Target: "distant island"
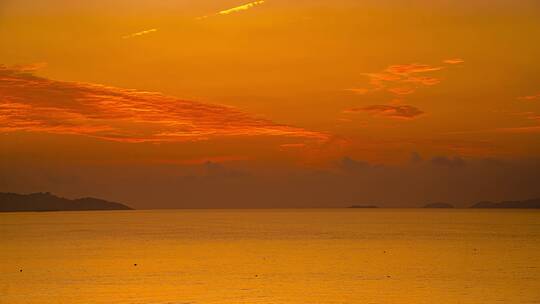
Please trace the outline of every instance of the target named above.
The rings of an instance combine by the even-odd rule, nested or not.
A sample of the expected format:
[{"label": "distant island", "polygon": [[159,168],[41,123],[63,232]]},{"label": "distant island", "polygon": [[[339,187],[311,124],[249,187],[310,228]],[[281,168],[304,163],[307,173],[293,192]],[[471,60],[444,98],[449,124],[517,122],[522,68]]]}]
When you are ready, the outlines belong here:
[{"label": "distant island", "polygon": [[378,208],[378,206],[374,205],[353,205],[348,208]]},{"label": "distant island", "polygon": [[422,208],[455,208],[452,204],[444,203],[428,203]]},{"label": "distant island", "polygon": [[515,201],[505,201],[497,203],[493,202],[485,201],[477,203],[469,208],[490,208],[513,209],[540,209],[540,199],[529,199],[531,200]]},{"label": "distant island", "polygon": [[[479,202],[467,208],[477,209],[540,209],[540,198],[536,198],[538,199],[534,199],[511,201],[493,202],[489,201],[485,201]],[[425,204],[422,208],[433,209],[448,209],[457,208],[453,205],[448,203],[437,202]],[[352,205],[346,208],[358,208],[362,209],[367,208],[380,208],[376,205],[372,204],[364,204],[362,205]],[[461,207],[466,208],[468,207]]]},{"label": "distant island", "polygon": [[90,197],[77,199],[68,199],[56,196],[47,192],[45,193],[22,194],[10,193],[0,193],[0,212],[21,212],[44,211],[80,211],[103,210],[131,210],[133,209],[123,204]]}]

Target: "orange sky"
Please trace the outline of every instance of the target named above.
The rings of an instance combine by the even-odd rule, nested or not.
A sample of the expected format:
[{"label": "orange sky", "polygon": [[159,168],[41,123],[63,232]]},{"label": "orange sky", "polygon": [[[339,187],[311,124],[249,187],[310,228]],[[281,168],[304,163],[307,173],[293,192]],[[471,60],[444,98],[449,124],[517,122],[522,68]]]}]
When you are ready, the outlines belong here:
[{"label": "orange sky", "polygon": [[[494,168],[475,168],[471,165],[486,159],[512,163],[502,173],[536,168],[540,147],[540,41],[540,3],[535,0],[450,1],[434,0],[333,1],[323,0],[298,1],[270,0],[249,2],[226,0],[111,0],[79,1],[67,0],[5,0],[0,3],[0,152],[3,175],[0,191],[56,191],[67,196],[98,195],[154,206],[123,191],[104,190],[102,186],[74,185],[72,180],[102,179],[130,165],[141,176],[207,176],[213,165],[256,177],[237,180],[239,193],[250,183],[256,183],[262,192],[277,187],[276,180],[285,180],[303,190],[287,192],[303,207],[314,201],[302,191],[323,184],[342,184],[343,164],[366,164],[371,168],[391,168],[383,173],[370,172],[370,182],[379,174],[386,177],[374,186],[381,193],[391,175],[427,179],[433,167],[419,173],[409,167],[417,160],[428,166],[459,167],[462,160],[470,175],[493,175]],[[533,186],[539,175],[527,173],[523,187],[514,185],[501,193],[465,191],[464,197],[453,197],[450,190],[441,189],[424,194],[410,194],[404,201],[493,199],[540,194]],[[375,200],[398,205],[401,196],[365,195],[349,175],[350,188],[328,188],[328,196],[314,205],[334,206],[349,201]],[[172,208],[178,194],[161,180],[147,186],[169,193],[162,198]],[[297,177],[318,173],[331,175],[330,182]],[[28,177],[45,173],[56,177],[29,181]],[[214,206],[194,194],[192,199],[205,206]],[[121,173],[110,185],[120,189]],[[200,184],[201,189],[226,186],[209,185],[206,180]],[[436,171],[446,180],[450,174]],[[232,202],[238,194],[229,192]]]}]

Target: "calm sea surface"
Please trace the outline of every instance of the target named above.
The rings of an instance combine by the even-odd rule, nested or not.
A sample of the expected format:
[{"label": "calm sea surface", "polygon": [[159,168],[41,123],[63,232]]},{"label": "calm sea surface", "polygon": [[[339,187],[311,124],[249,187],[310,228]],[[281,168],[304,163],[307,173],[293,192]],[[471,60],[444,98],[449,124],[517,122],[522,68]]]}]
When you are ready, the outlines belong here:
[{"label": "calm sea surface", "polygon": [[529,210],[401,210],[316,209],[312,210],[194,210],[40,213],[0,213],[0,303],[150,303],[154,304],[207,303],[492,303],[540,303],[540,212]]}]

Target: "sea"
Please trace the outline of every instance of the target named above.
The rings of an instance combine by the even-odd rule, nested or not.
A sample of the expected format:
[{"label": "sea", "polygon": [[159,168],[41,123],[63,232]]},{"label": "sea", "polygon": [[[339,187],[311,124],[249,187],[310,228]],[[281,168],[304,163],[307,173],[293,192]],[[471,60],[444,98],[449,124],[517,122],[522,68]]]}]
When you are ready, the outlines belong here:
[{"label": "sea", "polygon": [[540,211],[528,210],[414,209],[286,209],[236,210],[160,210],[20,213],[0,213],[0,304],[76,303],[182,304],[263,303],[363,303],[367,304],[448,303],[540,303]]}]

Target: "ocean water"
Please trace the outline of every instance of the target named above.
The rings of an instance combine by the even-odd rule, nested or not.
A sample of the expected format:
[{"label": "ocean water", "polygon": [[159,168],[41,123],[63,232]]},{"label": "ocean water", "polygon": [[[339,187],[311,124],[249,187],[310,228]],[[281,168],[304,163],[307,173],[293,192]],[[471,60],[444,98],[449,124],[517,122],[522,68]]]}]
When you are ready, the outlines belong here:
[{"label": "ocean water", "polygon": [[132,303],[136,304],[225,303],[496,303],[540,303],[540,212],[531,210],[323,209],[307,210],[189,210],[31,213],[0,213],[0,303]]}]

